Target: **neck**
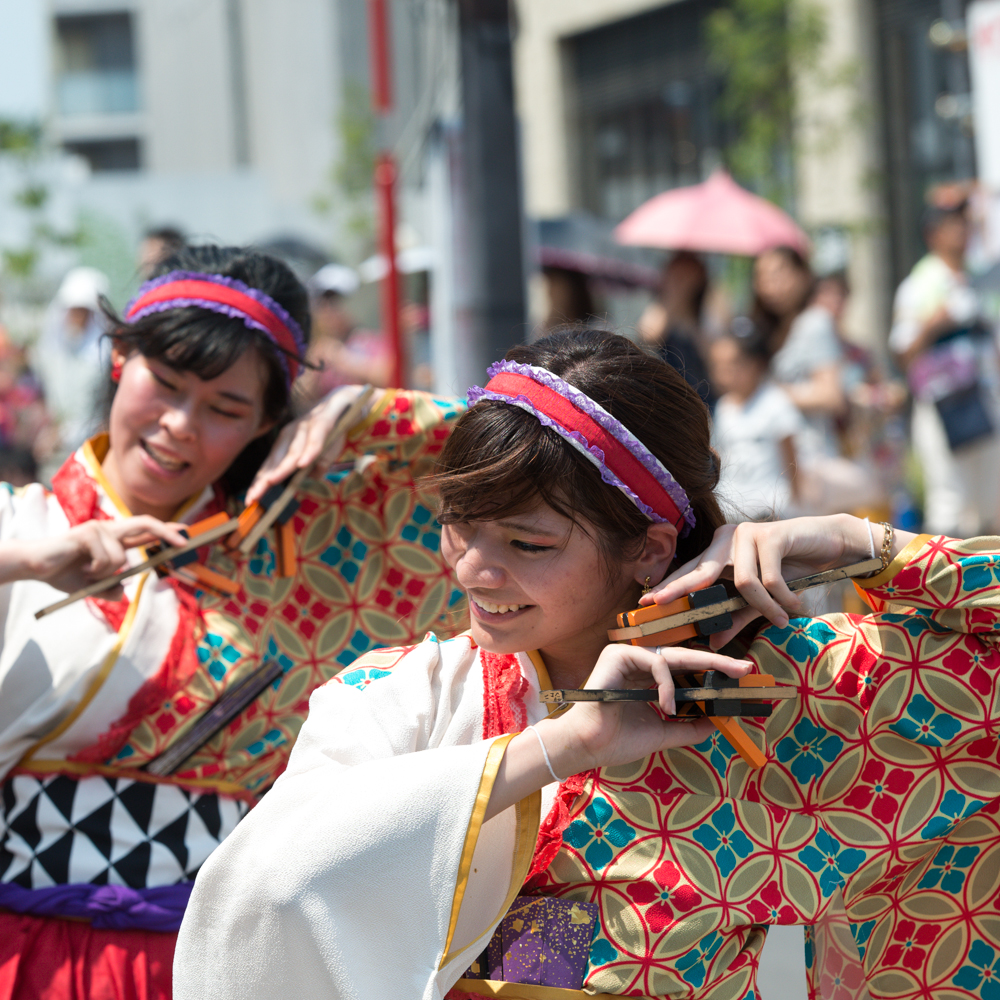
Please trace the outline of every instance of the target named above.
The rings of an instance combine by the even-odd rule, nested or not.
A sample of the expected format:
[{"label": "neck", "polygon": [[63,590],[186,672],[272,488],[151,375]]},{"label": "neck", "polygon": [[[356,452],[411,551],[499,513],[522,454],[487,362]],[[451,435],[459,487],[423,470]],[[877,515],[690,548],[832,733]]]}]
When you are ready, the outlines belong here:
[{"label": "neck", "polygon": [[[594,668],[601,653],[609,644],[607,631],[616,626],[615,612],[598,624],[568,639],[539,649],[553,688],[577,689],[583,687]],[[630,611],[638,602],[634,600],[626,605]],[[618,610],[627,610],[625,604]]]}]

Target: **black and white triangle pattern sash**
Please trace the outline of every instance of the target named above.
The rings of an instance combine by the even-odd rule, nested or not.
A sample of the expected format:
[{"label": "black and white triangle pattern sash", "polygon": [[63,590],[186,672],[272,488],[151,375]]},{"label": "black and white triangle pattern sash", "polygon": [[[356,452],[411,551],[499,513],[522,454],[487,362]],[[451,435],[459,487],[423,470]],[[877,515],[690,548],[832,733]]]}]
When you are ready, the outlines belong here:
[{"label": "black and white triangle pattern sash", "polygon": [[230,834],[247,810],[247,804],[210,792],[194,793],[172,785],[101,776],[74,777],[63,775],[42,776],[16,775],[5,780],[2,790],[2,825],[0,829],[0,882],[14,882],[28,889],[76,883],[122,885],[136,889],[169,885],[192,879],[211,852]]}]

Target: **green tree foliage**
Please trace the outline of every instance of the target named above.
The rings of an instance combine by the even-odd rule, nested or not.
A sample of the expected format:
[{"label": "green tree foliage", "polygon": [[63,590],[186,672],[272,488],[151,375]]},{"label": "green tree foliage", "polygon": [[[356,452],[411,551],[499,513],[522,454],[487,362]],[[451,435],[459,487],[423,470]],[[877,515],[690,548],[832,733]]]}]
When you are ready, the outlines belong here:
[{"label": "green tree foliage", "polygon": [[[347,81],[344,86],[341,109],[335,124],[341,153],[329,171],[329,188],[312,199],[314,208],[320,214],[331,217],[341,230],[341,237],[356,245],[346,255],[358,259],[370,250],[374,235],[373,175],[376,161],[376,122],[367,89],[355,81]],[[337,247],[342,254],[348,248]]]},{"label": "green tree foliage", "polygon": [[728,4],[710,14],[706,22],[706,38],[710,60],[724,79],[719,111],[734,129],[735,138],[724,152],[725,162],[735,177],[785,207],[792,207],[794,188],[791,163],[798,117],[796,76],[815,70],[828,33],[824,13],[808,0],[729,0]]},{"label": "green tree foliage", "polygon": [[60,232],[49,224],[46,211],[50,195],[49,188],[39,177],[42,152],[42,137],[39,125],[5,120],[0,120],[0,155],[12,160],[21,177],[21,183],[10,198],[13,206],[28,217],[28,238],[21,246],[0,248],[0,266],[4,274],[16,280],[27,280],[34,276],[39,262],[46,248],[76,246],[80,240],[80,232]]}]

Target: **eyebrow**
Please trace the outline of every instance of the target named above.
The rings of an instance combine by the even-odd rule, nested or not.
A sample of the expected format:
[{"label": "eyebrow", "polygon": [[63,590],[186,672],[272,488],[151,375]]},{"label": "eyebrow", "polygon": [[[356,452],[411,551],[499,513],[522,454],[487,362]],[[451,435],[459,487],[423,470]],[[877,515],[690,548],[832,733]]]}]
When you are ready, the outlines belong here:
[{"label": "eyebrow", "polygon": [[253,406],[253,400],[240,394],[224,391],[219,391],[218,395],[222,396],[238,403],[244,404],[249,406]]},{"label": "eyebrow", "polygon": [[513,520],[502,520],[496,522],[498,526],[511,530],[520,531],[525,533],[550,537],[558,537],[563,533],[557,530],[551,530],[535,527],[525,522],[521,522]]}]

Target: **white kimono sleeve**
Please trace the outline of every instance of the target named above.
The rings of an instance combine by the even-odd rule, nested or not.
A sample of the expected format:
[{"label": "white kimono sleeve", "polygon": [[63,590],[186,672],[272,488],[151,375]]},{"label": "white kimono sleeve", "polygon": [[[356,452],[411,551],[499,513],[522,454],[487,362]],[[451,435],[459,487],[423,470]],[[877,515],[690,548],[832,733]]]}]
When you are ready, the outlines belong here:
[{"label": "white kimono sleeve", "polygon": [[[482,823],[492,786],[510,736],[482,740],[483,684],[478,654],[465,636],[443,643],[427,640],[402,658],[390,672],[360,688],[335,681],[316,691],[286,773],[201,869],[178,940],[174,968],[174,1000],[272,1000],[276,996],[323,1000],[432,1000],[443,996],[479,953],[518,892],[529,867],[538,828],[539,794]],[[366,668],[363,658],[341,676]]]}]

